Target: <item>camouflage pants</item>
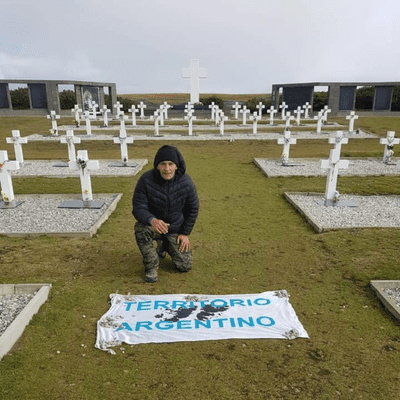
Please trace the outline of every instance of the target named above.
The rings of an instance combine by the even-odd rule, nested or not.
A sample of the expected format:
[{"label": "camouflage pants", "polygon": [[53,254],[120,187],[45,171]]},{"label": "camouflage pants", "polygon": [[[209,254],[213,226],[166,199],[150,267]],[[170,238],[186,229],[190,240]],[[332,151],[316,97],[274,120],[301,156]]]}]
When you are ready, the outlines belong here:
[{"label": "camouflage pants", "polygon": [[192,267],[192,255],[191,250],[184,252],[179,251],[179,245],[177,242],[178,234],[173,233],[161,234],[157,233],[151,226],[146,226],[136,221],[135,228],[135,235],[136,241],[142,255],[145,271],[158,268],[159,264],[159,256],[156,249],[153,244],[154,241],[161,242],[164,251],[168,252],[172,259],[173,265],[176,269],[182,272],[188,272]]}]

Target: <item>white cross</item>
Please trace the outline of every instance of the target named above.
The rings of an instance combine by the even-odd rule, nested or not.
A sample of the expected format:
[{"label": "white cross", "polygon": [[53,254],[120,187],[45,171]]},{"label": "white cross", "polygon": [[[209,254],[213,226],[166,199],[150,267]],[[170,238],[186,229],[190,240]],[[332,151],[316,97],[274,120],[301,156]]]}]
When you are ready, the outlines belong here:
[{"label": "white cross", "polygon": [[329,138],[329,143],[334,144],[334,148],[330,152],[330,156],[328,160],[321,160],[321,169],[328,169],[328,173],[327,177],[325,195],[325,205],[332,205],[338,200],[339,194],[336,188],[337,186],[337,180],[339,169],[347,169],[349,165],[349,160],[340,160],[341,146],[348,143],[348,139],[343,137],[343,132],[339,131],[338,130],[336,138]]},{"label": "white cross", "polygon": [[89,111],[85,111],[83,114],[83,117],[86,123],[86,134],[89,136],[91,136],[91,123],[90,118]]},{"label": "white cross", "polygon": [[199,68],[199,59],[190,59],[190,68],[182,68],[182,77],[190,79],[190,84],[191,88],[190,93],[190,101],[193,103],[199,103],[199,82],[201,78],[207,78],[207,70],[203,68]]},{"label": "white cross", "polygon": [[6,142],[12,144],[14,144],[14,149],[16,161],[23,163],[24,161],[22,148],[22,144],[26,144],[27,142],[27,138],[22,138],[20,135],[20,131],[18,130],[12,130],[12,137],[10,138],[6,138]]},{"label": "white cross", "polygon": [[220,123],[220,117],[222,113],[223,115],[223,111],[217,106],[216,105],[215,116],[215,124],[217,127]]},{"label": "white cross", "polygon": [[255,107],[258,108],[258,114],[260,117],[261,119],[262,115],[262,111],[265,107],[265,106],[262,102],[258,102],[260,103]]},{"label": "white cross", "polygon": [[293,112],[296,113],[297,117],[296,115],[296,122],[299,127],[300,123],[301,114],[304,113],[304,109],[303,111],[299,105],[297,108],[298,109]]},{"label": "white cross", "polygon": [[139,105],[138,106],[139,110],[140,108],[140,118],[143,119],[145,118],[144,111],[145,108],[147,108],[147,105],[142,102],[144,101],[141,101]]},{"label": "white cross", "polygon": [[164,118],[165,120],[168,119],[168,109],[173,108],[173,106],[168,104],[166,101],[163,103],[164,107]]},{"label": "white cross", "polygon": [[295,117],[290,115],[292,114],[288,111],[286,114],[285,121],[285,130],[289,129],[291,120],[295,119],[293,118]]},{"label": "white cross", "polygon": [[278,112],[279,111],[273,108],[275,107],[271,105],[269,110],[268,108],[267,112],[270,114],[270,125],[273,125],[273,122],[274,114]]},{"label": "white cross", "polygon": [[385,138],[380,138],[380,144],[384,144],[385,146],[383,158],[383,162],[387,164],[391,162],[391,157],[392,157],[394,153],[393,149],[394,145],[398,144],[400,143],[400,139],[395,138],[395,132],[393,131],[388,131],[387,133],[387,137]]},{"label": "white cross", "polygon": [[207,107],[211,109],[211,119],[214,120],[215,116],[215,112],[218,107],[213,101],[212,103]]},{"label": "white cross", "polygon": [[349,133],[352,133],[354,130],[354,124],[355,120],[359,118],[359,116],[355,114],[355,111],[351,111],[349,115],[347,116],[346,117],[347,120],[349,120]]},{"label": "white cross", "polygon": [[62,143],[66,143],[68,146],[68,160],[71,161],[76,161],[75,143],[79,144],[80,142],[81,144],[81,139],[77,137],[75,137],[73,131],[71,130],[67,130],[66,132],[66,136],[62,136],[60,139],[61,144]]},{"label": "white cross", "polygon": [[227,119],[228,121],[228,117],[224,115],[224,111],[223,113],[221,109],[219,115],[219,119],[220,135],[223,136],[224,134],[224,123]]},{"label": "white cross", "polygon": [[99,169],[99,160],[89,160],[87,150],[78,150],[77,157],[76,161],[69,161],[69,168],[75,170],[79,170],[81,186],[82,193],[82,197],[83,201],[93,201],[91,182],[90,175],[90,171],[94,170]]},{"label": "white cross", "polygon": [[92,106],[91,110],[92,114],[92,119],[96,120],[97,116],[97,110],[98,104],[94,101],[92,101]]},{"label": "white cross", "polygon": [[4,203],[11,203],[14,199],[14,194],[11,176],[11,172],[10,171],[14,170],[18,170],[20,167],[20,163],[17,161],[9,161],[7,151],[0,151],[0,179],[1,193]]},{"label": "white cross", "polygon": [[160,116],[157,110],[156,112],[155,110],[154,115],[155,116],[151,116],[151,119],[154,120],[155,128],[155,136],[159,136],[159,122],[161,117]]},{"label": "white cross", "polygon": [[196,120],[196,116],[193,115],[194,111],[193,110],[189,110],[191,111],[188,111],[186,116],[183,119],[188,121],[189,129],[188,135],[191,136],[192,136],[193,132],[192,126],[193,122],[193,120]]},{"label": "white cross", "polygon": [[121,137],[114,137],[113,140],[115,144],[120,144],[121,155],[121,159],[124,164],[126,164],[128,161],[128,144],[132,144],[133,142],[133,137],[119,136]]},{"label": "white cross", "polygon": [[304,119],[309,119],[309,111],[311,111],[312,107],[309,103],[310,102],[306,102],[305,105],[302,106],[302,109],[303,107],[305,112]]},{"label": "white cross", "polygon": [[323,110],[319,111],[317,116],[314,116],[314,119],[317,120],[317,129],[316,133],[321,133],[322,126],[323,120]]},{"label": "white cross", "polygon": [[[160,116],[160,126],[164,126],[164,114],[165,116],[164,110],[164,106],[165,105],[161,104],[159,109],[158,112]],[[185,111],[186,113],[186,110]]]},{"label": "white cross", "polygon": [[328,115],[329,112],[330,114],[331,110],[327,107],[329,106],[324,106],[323,113],[323,122],[324,124],[327,123]]},{"label": "white cross", "polygon": [[136,109],[135,105],[133,103],[131,107],[128,111],[131,112],[132,116],[132,126],[136,126],[136,113],[140,112],[139,111],[139,109]]},{"label": "white cross", "polygon": [[278,138],[278,139],[277,143],[283,145],[283,149],[281,159],[283,165],[287,164],[289,159],[290,147],[291,144],[296,144],[297,140],[296,138],[291,138],[291,133],[289,130],[285,130],[284,135],[283,137]]},{"label": "white cross", "polygon": [[116,116],[118,119],[121,112],[121,109],[123,106],[118,100],[114,106],[115,110],[116,108]]},{"label": "white cross", "polygon": [[108,109],[107,105],[103,105],[103,110],[102,110],[104,121],[104,127],[108,127],[108,116],[107,114],[112,110]]},{"label": "white cross", "polygon": [[256,113],[258,112],[253,112],[253,115],[251,117],[253,121],[253,134],[257,134],[257,124],[259,120],[261,120],[262,117],[258,114]]},{"label": "white cross", "polygon": [[234,113],[236,121],[239,117],[238,116],[239,110],[241,107],[241,106],[237,101],[233,106],[232,104],[232,108],[234,108]]},{"label": "white cross", "polygon": [[118,118],[120,122],[120,137],[126,137],[126,133],[125,120],[129,119],[127,118],[129,117],[125,116],[123,111],[121,111],[120,115],[119,113],[119,118]]},{"label": "white cross", "polygon": [[51,133],[55,135],[58,135],[57,121],[55,120],[60,119],[60,115],[56,115],[56,113],[53,109],[50,113],[50,115],[47,115],[47,119],[50,119],[52,123],[52,126]]},{"label": "white cross", "polygon": [[242,110],[240,110],[240,113],[244,114],[243,115],[243,120],[242,124],[245,125],[247,124],[246,118],[247,120],[247,114],[251,113],[250,112],[249,108],[248,110],[246,105],[244,105]]},{"label": "white cross", "polygon": [[285,102],[281,102],[283,103],[278,107],[281,108],[281,119],[284,120],[285,118],[285,109],[288,108],[288,104],[287,106]]},{"label": "white cross", "polygon": [[80,109],[78,104],[76,104],[72,110],[71,108],[71,113],[74,114],[75,121],[76,123],[76,127],[79,127],[80,125],[80,114],[82,113],[82,109]]}]

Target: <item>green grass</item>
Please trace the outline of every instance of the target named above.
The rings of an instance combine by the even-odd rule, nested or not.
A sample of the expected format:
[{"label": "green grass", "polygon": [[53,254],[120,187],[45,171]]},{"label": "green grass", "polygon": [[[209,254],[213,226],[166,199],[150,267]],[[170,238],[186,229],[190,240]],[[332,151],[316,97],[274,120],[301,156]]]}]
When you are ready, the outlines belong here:
[{"label": "green grass", "polygon": [[[153,285],[144,283],[140,255],[134,240],[131,197],[138,178],[92,178],[93,192],[122,192],[123,196],[116,210],[92,239],[42,237],[34,238],[10,238],[0,236],[0,283],[48,282],[53,285],[50,297],[33,319],[11,353],[0,362],[0,399],[336,399],[397,399],[400,380],[400,325],[382,305],[369,286],[369,280],[399,279],[399,251],[400,229],[364,229],[316,234],[300,215],[283,199],[284,191],[325,191],[325,178],[266,178],[253,162],[255,157],[278,158],[282,147],[271,141],[232,142],[184,142],[177,144],[185,157],[189,173],[195,181],[200,197],[200,214],[191,238],[194,255],[194,269],[188,274],[175,273],[168,260],[162,261],[159,282]],[[114,356],[94,348],[97,321],[108,309],[108,295],[112,292],[146,294],[181,293],[220,294],[255,293],[285,288],[301,322],[310,335],[310,339],[287,340],[231,340],[126,346]],[[338,184],[341,193],[375,194],[379,193],[400,194],[400,177],[341,177]],[[13,179],[15,193],[79,193],[79,179]],[[48,132],[51,123],[45,118],[0,118],[0,141],[13,159],[12,145],[4,144],[12,129],[20,129],[22,135]],[[66,158],[67,146],[53,143],[31,143],[24,145],[25,160]],[[342,148],[347,157],[380,157],[384,149],[377,139],[352,139]],[[291,148],[291,157],[327,157],[331,147],[325,140],[300,141]],[[386,135],[385,129],[400,130],[400,119],[360,118],[355,127]],[[119,157],[119,147],[108,142],[85,143],[78,148],[88,148],[91,159]],[[148,170],[160,143],[136,141],[129,151],[130,158],[149,158]]]}]

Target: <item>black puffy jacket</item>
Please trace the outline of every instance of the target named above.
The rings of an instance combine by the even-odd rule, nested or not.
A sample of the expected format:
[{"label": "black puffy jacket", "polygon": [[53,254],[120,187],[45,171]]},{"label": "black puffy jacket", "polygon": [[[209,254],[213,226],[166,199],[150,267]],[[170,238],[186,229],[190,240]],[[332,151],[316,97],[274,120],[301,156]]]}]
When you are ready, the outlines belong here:
[{"label": "black puffy jacket", "polygon": [[155,218],[160,219],[169,224],[169,233],[177,233],[187,235],[191,233],[198,215],[199,206],[199,202],[195,185],[190,177],[186,172],[186,165],[183,157],[178,150],[179,164],[174,176],[171,180],[166,180],[162,178],[154,161],[154,168],[144,173],[138,181],[133,195],[132,204],[132,212],[137,221],[145,225],[150,225],[150,219]]}]

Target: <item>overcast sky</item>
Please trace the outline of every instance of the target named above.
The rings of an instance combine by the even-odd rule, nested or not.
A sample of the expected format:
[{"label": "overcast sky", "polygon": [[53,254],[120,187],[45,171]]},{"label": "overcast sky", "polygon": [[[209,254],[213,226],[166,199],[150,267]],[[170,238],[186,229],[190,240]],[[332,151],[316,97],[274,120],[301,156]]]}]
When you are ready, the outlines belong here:
[{"label": "overcast sky", "polygon": [[200,59],[200,67],[207,69],[208,78],[200,81],[200,93],[270,93],[272,83],[336,81],[400,81],[400,0],[201,0],[115,0],[2,0],[0,8],[0,79],[44,79],[116,82],[118,94],[190,92],[189,80],[181,78],[182,68],[189,67],[189,59]]}]

